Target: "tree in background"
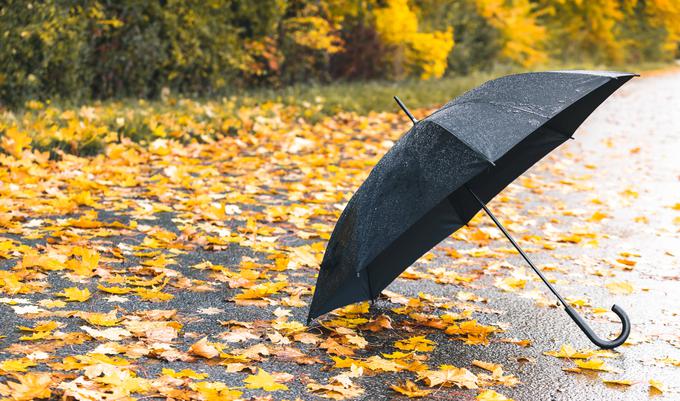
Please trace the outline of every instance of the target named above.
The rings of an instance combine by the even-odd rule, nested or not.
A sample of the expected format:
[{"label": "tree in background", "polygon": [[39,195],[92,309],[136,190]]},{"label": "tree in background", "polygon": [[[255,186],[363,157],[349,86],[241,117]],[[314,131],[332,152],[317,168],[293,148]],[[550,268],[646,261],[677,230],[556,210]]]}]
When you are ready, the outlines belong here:
[{"label": "tree in background", "polygon": [[544,43],[547,37],[547,28],[539,24],[538,19],[541,13],[536,8],[534,4],[528,0],[476,0],[477,9],[482,16],[501,33],[501,57],[525,67],[532,67],[547,61],[548,56],[544,49]]},{"label": "tree in background", "polygon": [[446,70],[448,56],[454,45],[452,28],[448,27],[445,31],[423,32],[418,31],[418,18],[416,14],[409,6],[407,0],[388,0],[385,7],[381,7],[373,10],[375,29],[383,43],[387,44],[392,50],[389,54],[392,64],[392,77],[402,77],[408,75],[419,75],[421,79],[437,78],[442,77]]},{"label": "tree in background", "polygon": [[0,104],[17,106],[29,99],[62,98],[73,101],[119,97],[158,97],[165,88],[190,96],[210,96],[253,86],[280,86],[300,82],[325,82],[335,79],[366,79],[439,78],[448,72],[459,75],[505,63],[532,69],[552,61],[611,63],[670,60],[676,57],[680,38],[680,2],[674,0],[258,0],[4,0],[0,5]]}]

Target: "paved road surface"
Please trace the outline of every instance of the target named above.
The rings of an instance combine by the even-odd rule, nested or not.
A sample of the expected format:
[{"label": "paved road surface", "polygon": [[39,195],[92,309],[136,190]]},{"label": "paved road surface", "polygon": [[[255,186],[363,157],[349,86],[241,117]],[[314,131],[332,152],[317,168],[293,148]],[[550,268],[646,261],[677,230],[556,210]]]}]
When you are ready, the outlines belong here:
[{"label": "paved road surface", "polygon": [[[430,280],[398,280],[388,289],[411,296],[421,293],[452,297],[461,290],[473,292],[489,299],[483,306],[504,312],[476,316],[481,322],[506,326],[505,338],[529,339],[533,344],[528,348],[496,341],[487,346],[472,346],[450,340],[440,331],[428,334],[438,345],[430,354],[429,366],[448,364],[469,368],[473,359],[503,364],[504,370],[518,376],[522,384],[512,389],[498,388],[500,392],[517,400],[640,400],[649,397],[649,379],[659,380],[671,388],[655,399],[680,399],[680,368],[661,364],[657,359],[667,357],[680,359],[680,238],[678,221],[680,212],[670,207],[680,201],[680,72],[671,72],[633,80],[605,103],[576,134],[575,138],[529,172],[532,181],[510,187],[505,195],[517,200],[507,207],[494,202],[490,205],[499,217],[526,216],[527,226],[537,235],[567,234],[595,210],[602,210],[609,216],[598,224],[598,248],[580,244],[560,249],[553,254],[548,250],[532,253],[537,262],[565,268],[547,272],[564,294],[578,298],[587,298],[593,306],[609,307],[614,301],[627,310],[634,325],[629,346],[621,348],[619,357],[608,360],[608,364],[623,371],[592,374],[564,372],[563,368],[575,366],[571,362],[544,355],[543,351],[556,350],[566,342],[578,348],[590,348],[590,344],[560,309],[536,306],[536,301],[522,295],[535,288],[548,295],[539,282],[531,281],[526,291],[504,292],[493,285],[495,272],[487,266],[493,261],[474,262],[487,269],[481,281],[467,288],[436,284]],[[194,334],[178,341],[189,345],[202,335],[219,333],[225,330],[216,320],[272,320],[274,308],[236,307],[215,293],[186,291],[175,294],[175,299],[162,305],[141,304],[133,300],[122,305],[125,309],[177,308],[184,317],[195,317],[196,311],[213,307],[224,311],[189,322],[183,332]],[[319,365],[300,366],[273,360],[260,365],[269,371],[294,373],[296,380],[287,384],[293,392],[273,397],[312,399],[305,391],[303,379],[308,376],[321,381],[339,371],[319,371]],[[206,259],[224,265],[237,265],[243,255],[253,255],[250,249],[231,247],[225,251],[191,253],[178,258],[179,265],[173,267],[188,277],[205,278],[203,273],[189,267]],[[139,374],[155,377],[162,367],[189,368],[210,373],[211,380],[223,381],[232,386],[242,386],[243,374],[228,373],[219,365],[148,362]],[[358,378],[357,382],[365,389],[364,400],[402,399],[387,387],[399,378],[414,378],[412,374],[400,373]],[[389,347],[396,339],[413,335],[397,327],[390,331],[367,336],[371,355],[394,351]],[[15,314],[9,306],[1,304],[0,317],[6,327],[35,324]],[[474,399],[477,391],[440,389],[430,399]],[[628,281],[634,285],[634,293],[630,295],[613,295],[602,285],[614,281]],[[384,313],[399,321],[388,301],[381,300],[371,309],[370,314]],[[509,246],[483,218],[484,228],[495,238],[488,245],[492,248]],[[616,324],[601,318],[594,325],[602,335],[618,330]],[[623,258],[638,261],[631,271],[611,267],[608,263]],[[637,383],[629,387],[603,385],[601,378],[629,379]],[[446,265],[446,258],[438,258],[429,264],[419,261],[414,270],[421,271]],[[88,352],[90,343],[59,350],[60,355]],[[171,214],[166,213],[154,223],[176,231]],[[18,330],[8,330],[1,342],[3,348],[17,341]],[[112,304],[94,299],[90,310],[110,310]],[[471,245],[449,238],[443,245],[468,250]],[[306,308],[292,308],[294,320],[305,321]],[[56,287],[73,285],[50,273],[50,283]],[[519,256],[511,255],[504,261],[522,267]],[[310,354],[325,358],[324,352],[307,347]],[[294,279],[312,282],[313,278],[297,275]],[[227,298],[237,292],[224,287]],[[75,322],[68,327],[75,330],[82,322]],[[246,389],[248,395],[263,394]],[[559,210],[573,212],[556,215]],[[434,253],[441,254],[441,245]]]}]

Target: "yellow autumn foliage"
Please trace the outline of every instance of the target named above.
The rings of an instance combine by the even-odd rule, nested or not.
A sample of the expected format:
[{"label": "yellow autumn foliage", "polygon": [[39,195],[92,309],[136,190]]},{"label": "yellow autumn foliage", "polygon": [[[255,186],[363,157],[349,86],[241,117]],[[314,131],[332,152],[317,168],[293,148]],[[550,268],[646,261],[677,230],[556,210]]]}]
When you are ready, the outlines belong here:
[{"label": "yellow autumn foliage", "polygon": [[[647,0],[645,3],[648,9],[648,14],[650,18],[650,22],[655,26],[664,28],[667,34],[662,46],[663,50],[669,53],[673,53],[678,47],[678,42],[680,42],[680,3],[676,0]],[[630,0],[628,1],[636,2],[640,0]]]},{"label": "yellow autumn foliage", "polygon": [[409,74],[418,74],[421,79],[439,78],[443,76],[447,67],[447,59],[454,45],[453,30],[450,26],[446,31],[418,32],[418,18],[415,12],[410,8],[407,0],[388,0],[386,7],[374,9],[375,29],[384,43],[394,46],[396,50],[391,57],[394,64],[402,63],[402,56],[404,66]]},{"label": "yellow autumn foliage", "polygon": [[475,0],[479,12],[490,24],[500,31],[502,39],[502,56],[525,67],[531,67],[547,61],[548,56],[544,48],[544,42],[547,37],[547,29],[538,23],[538,14],[533,3],[528,0]]}]

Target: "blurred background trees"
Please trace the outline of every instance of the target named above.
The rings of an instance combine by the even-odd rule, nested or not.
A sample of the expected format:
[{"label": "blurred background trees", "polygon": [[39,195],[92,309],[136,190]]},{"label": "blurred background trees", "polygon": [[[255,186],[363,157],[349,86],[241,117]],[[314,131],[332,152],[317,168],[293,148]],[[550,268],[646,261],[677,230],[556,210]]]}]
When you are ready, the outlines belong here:
[{"label": "blurred background trees", "polygon": [[74,101],[115,97],[159,97],[164,87],[188,95],[208,96],[239,88],[266,86],[275,87],[298,82],[367,79],[437,78],[447,74],[465,74],[507,64],[529,68],[561,62],[615,64],[670,60],[677,56],[680,33],[680,0],[670,0],[238,0],[4,0],[0,6],[0,104],[17,105],[28,99],[62,98]]}]

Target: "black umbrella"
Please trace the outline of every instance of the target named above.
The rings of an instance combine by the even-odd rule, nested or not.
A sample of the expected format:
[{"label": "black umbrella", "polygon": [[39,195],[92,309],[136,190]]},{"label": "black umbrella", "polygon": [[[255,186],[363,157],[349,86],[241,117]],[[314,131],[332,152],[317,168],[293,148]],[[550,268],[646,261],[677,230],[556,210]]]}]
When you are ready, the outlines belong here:
[{"label": "black umbrella", "polygon": [[614,348],[624,343],[630,332],[629,318],[617,304],[611,308],[622,320],[622,332],[614,341],[600,339],[581,317],[557,292],[485,205],[505,187],[551,151],[570,138],[583,121],[608,97],[636,74],[590,71],[556,71],[512,75],[490,81],[462,95],[421,121],[417,121],[399,99],[394,97],[415,124],[379,161],[344,209],[331,236],[322,262],[308,319],[314,318],[342,306],[365,300],[372,300],[412,263],[442,240],[463,226],[480,210],[484,210],[558,299],[566,311],[592,342],[603,348]]}]

